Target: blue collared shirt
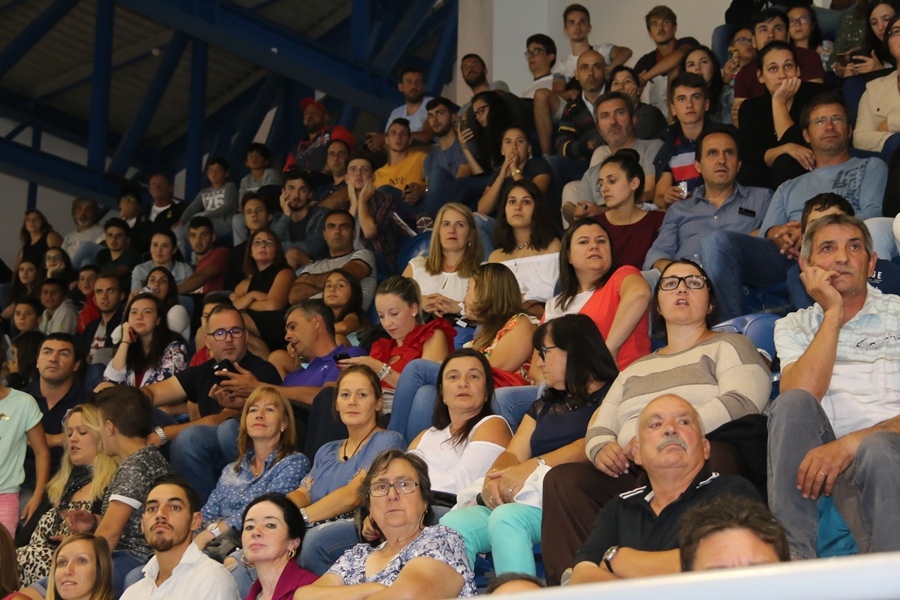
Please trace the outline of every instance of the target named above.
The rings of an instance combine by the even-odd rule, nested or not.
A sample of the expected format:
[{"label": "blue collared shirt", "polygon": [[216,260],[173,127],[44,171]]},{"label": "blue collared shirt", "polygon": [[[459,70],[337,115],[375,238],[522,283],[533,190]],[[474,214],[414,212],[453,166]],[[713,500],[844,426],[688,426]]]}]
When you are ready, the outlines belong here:
[{"label": "blue collared shirt", "polygon": [[644,269],[649,270],[657,260],[687,258],[701,263],[700,248],[703,237],[716,230],[734,231],[747,234],[759,228],[767,211],[773,192],[766,188],[748,187],[735,183],[735,190],[718,209],[705,198],[705,185],[697,186],[692,196],[671,205],[667,212],[662,224],[657,238],[648,252],[644,264]]}]

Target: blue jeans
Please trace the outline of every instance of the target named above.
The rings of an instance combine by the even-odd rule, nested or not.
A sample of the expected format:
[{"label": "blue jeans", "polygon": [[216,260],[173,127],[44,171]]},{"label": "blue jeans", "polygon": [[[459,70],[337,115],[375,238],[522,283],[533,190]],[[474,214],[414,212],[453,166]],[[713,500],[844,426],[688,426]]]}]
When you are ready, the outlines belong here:
[{"label": "blue jeans", "polygon": [[541,525],[542,509],[515,502],[507,504],[503,504],[492,510],[486,507],[478,505],[451,511],[441,518],[440,523],[457,531],[464,540],[471,568],[474,568],[476,554],[492,552],[496,575],[508,572],[519,572],[536,576],[536,566],[532,547],[541,541]]},{"label": "blue jeans", "polygon": [[488,175],[476,175],[457,179],[454,175],[434,163],[438,162],[433,160],[433,167],[425,174],[428,181],[428,192],[425,198],[418,203],[419,210],[435,217],[440,207],[449,202],[456,202],[464,204],[474,211],[477,207],[478,201],[488,186]]},{"label": "blue jeans", "polygon": [[304,538],[298,560],[299,565],[320,576],[324,574],[343,554],[347,550],[360,543],[353,520],[348,518],[335,521],[324,523],[308,529]]},{"label": "blue jeans", "polygon": [[704,269],[711,280],[718,299],[719,321],[724,321],[744,314],[743,305],[743,286],[766,287],[785,281],[787,272],[793,261],[781,254],[775,243],[768,239],[730,231],[717,230],[712,232],[704,238],[701,244],[701,258]]},{"label": "blue jeans", "polygon": [[563,156],[555,155],[545,157],[545,159],[550,166],[557,186],[560,190],[568,183],[572,181],[577,181],[581,179],[588,168],[589,164],[589,158],[584,160],[570,158]]},{"label": "blue jeans", "polygon": [[[769,505],[774,515],[785,527],[792,554],[802,559],[815,558],[818,529],[818,501],[803,498],[796,486],[799,466],[808,452],[835,440],[835,434],[819,401],[805,390],[791,390],[780,395],[772,405],[768,425],[768,485]],[[854,462],[838,477],[833,494],[836,507],[847,522],[861,551],[883,552],[900,550],[900,538],[895,534],[900,528],[900,509],[896,503],[900,493],[900,471],[893,467],[900,461],[900,434],[885,431],[870,434],[861,441]]]},{"label": "blue jeans", "polygon": [[104,246],[91,242],[84,242],[79,246],[71,260],[73,268],[77,270],[86,265],[96,265],[96,256]]},{"label": "blue jeans", "polygon": [[237,458],[237,446],[236,442],[239,423],[233,418],[217,426],[207,425],[195,425],[184,430],[171,442],[170,455],[172,465],[175,472],[192,482],[200,497],[204,504],[216,485],[224,467]]},{"label": "blue jeans", "polygon": [[510,426],[514,433],[526,412],[543,391],[545,387],[543,383],[541,386],[522,386],[508,387],[497,389],[492,402],[492,409],[494,413],[503,417]]},{"label": "blue jeans", "polygon": [[392,431],[396,431],[405,436],[408,445],[420,432],[431,427],[434,409],[437,397],[436,384],[440,364],[426,359],[415,359],[405,366],[396,386],[388,429]]}]

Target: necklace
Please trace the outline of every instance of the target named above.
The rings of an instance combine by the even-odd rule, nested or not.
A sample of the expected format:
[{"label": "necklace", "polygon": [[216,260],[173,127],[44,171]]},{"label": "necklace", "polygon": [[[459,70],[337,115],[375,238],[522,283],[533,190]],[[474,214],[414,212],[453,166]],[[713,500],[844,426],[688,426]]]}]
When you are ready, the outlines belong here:
[{"label": "necklace", "polygon": [[[377,423],[362,440],[358,444],[353,452],[350,456],[354,456],[358,451],[361,446],[375,430],[378,426]],[[342,453],[345,463],[349,458],[346,452],[347,442],[349,441],[349,437],[344,440]]]},{"label": "necklace", "polygon": [[516,246],[518,250],[521,250],[525,248],[530,246],[531,244],[530,239],[529,241],[523,244],[519,245]]}]

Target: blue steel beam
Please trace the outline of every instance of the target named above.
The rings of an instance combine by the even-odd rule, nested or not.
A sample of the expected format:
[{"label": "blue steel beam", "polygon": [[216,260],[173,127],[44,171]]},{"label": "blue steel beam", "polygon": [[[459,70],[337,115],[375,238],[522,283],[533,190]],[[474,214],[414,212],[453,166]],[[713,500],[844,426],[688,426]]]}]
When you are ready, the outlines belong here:
[{"label": "blue steel beam", "polygon": [[191,79],[189,100],[188,121],[187,150],[185,165],[186,172],[185,197],[192,200],[201,188],[201,184],[205,175],[203,171],[203,131],[204,125],[208,44],[202,40],[194,39],[192,45]]},{"label": "blue steel beam", "polygon": [[169,45],[162,60],[158,66],[150,85],[144,96],[144,100],[124,136],[108,169],[111,174],[118,175],[124,175],[152,119],[158,105],[180,61],[188,42],[188,37],[182,33],[176,31]]},{"label": "blue steel beam", "polygon": [[450,12],[447,18],[440,38],[434,51],[432,63],[428,70],[425,84],[427,90],[439,91],[443,87],[443,83],[452,77],[452,72],[455,62],[455,52],[457,36],[458,14],[458,4],[455,0],[451,0]]},{"label": "blue steel beam", "polygon": [[390,72],[404,53],[415,34],[425,21],[434,3],[434,0],[416,0],[405,12],[404,16],[394,30],[389,39],[375,59],[373,64],[376,68],[386,72]]},{"label": "blue steel beam", "polygon": [[111,206],[117,201],[120,187],[119,180],[104,175],[87,167],[29,147],[18,143],[0,139],[0,170],[14,177],[56,190],[71,196],[91,196],[107,205]]},{"label": "blue steel beam", "polygon": [[245,152],[247,145],[251,142],[258,131],[263,120],[269,111],[277,105],[279,96],[285,83],[282,77],[274,74],[269,74],[264,81],[262,89],[253,104],[237,122],[241,124],[234,138],[229,137],[230,147],[226,157],[231,167],[232,176],[244,171],[243,165],[245,161]]},{"label": "blue steel beam", "polygon": [[[203,15],[202,10],[208,2],[186,3],[181,0],[157,0],[151,3],[144,0],[115,0],[121,5],[191,36],[222,48],[270,71],[313,87],[377,115],[387,116],[397,103],[396,83],[385,73],[373,70],[362,62],[339,54],[305,37],[230,3],[217,3],[215,15]],[[359,85],[360,81],[368,83],[365,87]]]},{"label": "blue steel beam", "polygon": [[90,118],[91,125],[88,138],[88,166],[101,173],[106,168],[106,139],[108,128],[109,101],[112,66],[111,62],[114,13],[115,8],[112,0],[97,0],[95,28],[94,67],[91,97]]},{"label": "blue steel beam", "polygon": [[352,0],[350,21],[351,25],[351,50],[353,57],[359,60],[366,60],[369,55],[369,42],[370,0]]},{"label": "blue steel beam", "polygon": [[[37,207],[37,200],[38,186],[36,182],[30,181],[28,186],[27,203],[27,209],[31,210]],[[33,150],[40,151],[41,147],[42,130],[40,123],[36,123],[32,128],[32,135],[31,146]]]},{"label": "blue steel beam", "polygon": [[40,16],[35,19],[13,40],[5,47],[0,55],[0,77],[19,60],[77,4],[79,0],[57,0],[43,11]]}]

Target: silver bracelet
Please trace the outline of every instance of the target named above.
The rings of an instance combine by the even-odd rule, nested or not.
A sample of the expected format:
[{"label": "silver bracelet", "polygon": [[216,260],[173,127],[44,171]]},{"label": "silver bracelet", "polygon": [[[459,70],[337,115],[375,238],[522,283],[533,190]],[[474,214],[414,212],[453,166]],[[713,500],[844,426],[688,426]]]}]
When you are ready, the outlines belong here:
[{"label": "silver bracelet", "polygon": [[304,521],[307,526],[309,523],[307,513],[305,508],[300,508],[299,511]]},{"label": "silver bracelet", "polygon": [[163,428],[159,426],[154,427],[154,432],[157,434],[161,441],[161,445],[166,445],[169,441],[165,433]]},{"label": "silver bracelet", "polygon": [[391,367],[386,362],[378,374],[378,379],[383,381],[392,371]]}]

